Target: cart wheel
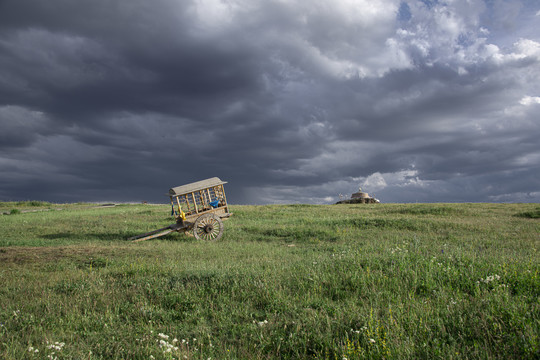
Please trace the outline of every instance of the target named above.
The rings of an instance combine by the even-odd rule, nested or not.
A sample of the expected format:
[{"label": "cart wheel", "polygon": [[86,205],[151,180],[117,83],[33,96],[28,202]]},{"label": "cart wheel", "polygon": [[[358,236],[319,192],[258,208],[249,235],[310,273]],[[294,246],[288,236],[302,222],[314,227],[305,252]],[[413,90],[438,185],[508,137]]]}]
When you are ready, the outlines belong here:
[{"label": "cart wheel", "polygon": [[215,241],[221,238],[224,228],[223,224],[220,218],[213,214],[208,214],[198,217],[194,223],[193,234],[197,240],[202,240]]}]

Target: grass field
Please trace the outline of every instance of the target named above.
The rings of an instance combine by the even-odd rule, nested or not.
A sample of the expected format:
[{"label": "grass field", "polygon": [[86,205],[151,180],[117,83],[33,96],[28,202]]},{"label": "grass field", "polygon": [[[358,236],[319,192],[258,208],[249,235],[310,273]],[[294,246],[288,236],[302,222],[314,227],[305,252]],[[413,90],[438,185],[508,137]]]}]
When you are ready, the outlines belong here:
[{"label": "grass field", "polygon": [[540,357],[540,228],[538,204],[420,204],[232,206],[233,216],[225,223],[225,234],[219,242],[205,243],[179,233],[140,243],[127,242],[128,237],[171,224],[170,207],[146,205],[95,206],[91,204],[53,204],[37,202],[0,203],[0,245],[0,359],[341,359],[536,359]]}]

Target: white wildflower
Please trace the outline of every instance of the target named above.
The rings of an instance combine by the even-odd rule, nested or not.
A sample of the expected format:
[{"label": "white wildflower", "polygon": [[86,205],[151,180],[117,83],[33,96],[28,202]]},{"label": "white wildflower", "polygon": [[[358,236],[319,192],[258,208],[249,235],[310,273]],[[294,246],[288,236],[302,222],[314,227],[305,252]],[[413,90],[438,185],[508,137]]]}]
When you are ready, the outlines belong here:
[{"label": "white wildflower", "polygon": [[168,339],[169,337],[169,336],[162,333],[159,333],[158,336],[164,339]]},{"label": "white wildflower", "polygon": [[373,339],[371,338],[369,339],[370,343],[374,343],[377,342]]},{"label": "white wildflower", "polygon": [[63,350],[62,349],[65,345],[65,343],[56,342],[53,344],[51,344],[46,347],[49,349],[53,349],[59,351]]},{"label": "white wildflower", "polygon": [[269,322],[266,320],[259,322],[258,323],[259,326],[263,326],[267,324]]},{"label": "white wildflower", "polygon": [[480,281],[481,282],[486,283],[486,284],[496,280],[500,280],[501,277],[499,275],[495,274],[496,275],[490,275],[486,277],[486,279],[481,278]]}]

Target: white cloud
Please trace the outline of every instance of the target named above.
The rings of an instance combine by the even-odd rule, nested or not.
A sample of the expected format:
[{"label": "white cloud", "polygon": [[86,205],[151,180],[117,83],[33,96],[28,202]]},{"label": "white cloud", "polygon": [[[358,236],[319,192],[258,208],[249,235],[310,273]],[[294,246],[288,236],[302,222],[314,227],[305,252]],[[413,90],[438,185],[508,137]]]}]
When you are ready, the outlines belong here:
[{"label": "white cloud", "polygon": [[362,188],[366,191],[371,191],[369,192],[377,191],[381,190],[387,187],[387,184],[383,176],[378,172],[375,173],[367,177],[362,184]]},{"label": "white cloud", "polygon": [[195,17],[198,21],[196,24],[198,25],[197,29],[198,31],[207,32],[211,34],[222,30],[234,24],[234,14],[242,9],[237,2],[231,1],[209,0],[195,0],[193,6],[192,10]]},{"label": "white cloud", "polygon": [[522,57],[533,57],[540,58],[540,43],[534,41],[529,39],[520,39],[519,41],[515,43],[515,47],[520,52],[515,56]]},{"label": "white cloud", "polygon": [[540,104],[540,97],[536,97],[526,96],[520,100],[520,104],[527,106],[529,106],[535,104]]},{"label": "white cloud", "polygon": [[469,73],[464,67],[460,66],[459,68],[458,66],[458,74],[461,76],[468,75]]}]

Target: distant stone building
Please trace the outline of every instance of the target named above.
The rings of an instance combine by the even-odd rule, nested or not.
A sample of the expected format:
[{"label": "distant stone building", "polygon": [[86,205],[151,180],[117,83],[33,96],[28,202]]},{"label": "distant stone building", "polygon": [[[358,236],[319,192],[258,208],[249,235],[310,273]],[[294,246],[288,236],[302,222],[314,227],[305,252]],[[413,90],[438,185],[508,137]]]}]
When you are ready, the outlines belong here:
[{"label": "distant stone building", "polygon": [[359,187],[359,191],[355,193],[353,193],[350,199],[341,200],[336,203],[337,204],[345,204],[364,203],[380,203],[380,201],[374,197],[370,197],[368,193],[362,191],[361,187]]}]

